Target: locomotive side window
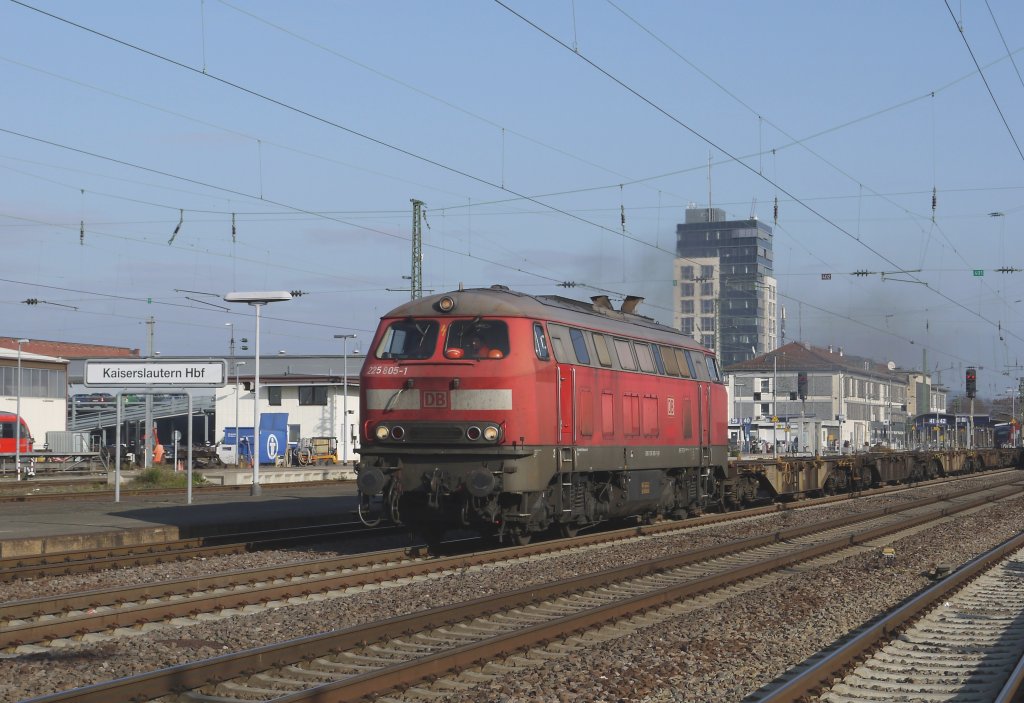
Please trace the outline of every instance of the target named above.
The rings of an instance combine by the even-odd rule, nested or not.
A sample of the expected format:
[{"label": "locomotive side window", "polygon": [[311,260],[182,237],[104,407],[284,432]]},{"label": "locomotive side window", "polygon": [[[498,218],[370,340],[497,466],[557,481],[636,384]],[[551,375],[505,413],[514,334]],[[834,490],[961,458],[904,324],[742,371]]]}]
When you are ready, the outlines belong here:
[{"label": "locomotive side window", "polygon": [[602,367],[612,367],[612,360],[606,337],[602,334],[594,333],[592,337],[598,360]]},{"label": "locomotive side window", "polygon": [[590,365],[590,355],[586,343],[583,331],[575,328],[569,328],[570,338],[579,364]]},{"label": "locomotive side window", "polygon": [[543,326],[538,322],[533,322],[534,341],[535,353],[538,359],[546,361],[550,359],[550,354],[546,337],[543,330]]},{"label": "locomotive side window", "polygon": [[695,378],[702,381],[709,381],[711,378],[708,372],[708,368],[704,361],[704,355],[697,351],[686,350],[687,357],[690,362],[690,367],[694,374]]},{"label": "locomotive side window", "polygon": [[510,349],[507,324],[503,321],[475,318],[471,320],[456,320],[450,324],[445,344],[445,357],[450,358],[483,359],[501,359],[508,355]]},{"label": "locomotive side window", "polygon": [[676,358],[678,367],[679,367],[681,376],[685,378],[693,378],[694,374],[692,366],[684,351],[677,348],[673,348],[674,355]]},{"label": "locomotive side window", "polygon": [[655,348],[658,357],[663,361],[665,371],[668,375],[677,377],[681,375],[677,359],[673,349],[668,347],[659,346]]},{"label": "locomotive side window", "polygon": [[721,382],[721,375],[720,375],[716,359],[707,355],[705,358],[709,374],[712,380],[716,382]]},{"label": "locomotive side window", "polygon": [[389,325],[378,346],[375,353],[378,359],[427,359],[431,357],[436,347],[438,335],[438,323],[433,320],[417,320],[407,319],[393,322]]},{"label": "locomotive side window", "polygon": [[657,344],[652,344],[651,349],[655,365],[657,369],[657,373],[661,375],[666,375],[666,368],[661,353],[660,349]]},{"label": "locomotive side window", "polygon": [[573,363],[575,360],[574,355],[568,350],[567,343],[567,328],[554,324],[549,324],[548,329],[551,340],[551,344],[556,360],[563,363]]},{"label": "locomotive side window", "polygon": [[637,364],[633,355],[632,346],[629,340],[615,338],[613,341],[620,368],[627,370],[633,371],[637,370]]},{"label": "locomotive side window", "polygon": [[656,371],[650,345],[645,343],[636,342],[634,345],[639,365],[640,370],[647,373],[655,373]]}]

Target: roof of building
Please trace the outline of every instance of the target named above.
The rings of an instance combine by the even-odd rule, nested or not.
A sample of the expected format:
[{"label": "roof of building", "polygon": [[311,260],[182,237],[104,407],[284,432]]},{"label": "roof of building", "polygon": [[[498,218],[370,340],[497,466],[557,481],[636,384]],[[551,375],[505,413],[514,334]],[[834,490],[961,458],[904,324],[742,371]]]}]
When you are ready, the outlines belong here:
[{"label": "roof of building", "polygon": [[[139,349],[134,349],[104,345],[29,339],[28,343],[22,345],[23,352],[66,359],[139,357]],[[18,346],[18,337],[0,337],[0,348],[17,350]]]},{"label": "roof of building", "polygon": [[[879,362],[862,357],[845,354],[841,348],[822,348],[799,342],[792,342],[770,352],[725,367],[725,371],[731,373],[741,372],[802,371],[806,372],[825,371],[833,372],[841,370],[863,374],[886,376],[892,373],[888,367],[888,362]],[[895,373],[906,374],[906,370],[899,370]]]}]

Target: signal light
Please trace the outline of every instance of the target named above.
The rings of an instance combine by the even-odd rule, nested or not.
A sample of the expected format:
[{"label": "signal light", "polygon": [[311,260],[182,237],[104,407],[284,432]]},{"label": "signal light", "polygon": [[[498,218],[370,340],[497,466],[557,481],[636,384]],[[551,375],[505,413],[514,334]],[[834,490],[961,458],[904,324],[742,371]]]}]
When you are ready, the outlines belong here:
[{"label": "signal light", "polygon": [[967,397],[972,399],[976,397],[976,369],[973,367],[968,367],[966,371],[966,391]]},{"label": "signal light", "polygon": [[797,393],[801,400],[806,400],[808,392],[808,374],[805,372],[799,372],[797,381],[798,389]]}]

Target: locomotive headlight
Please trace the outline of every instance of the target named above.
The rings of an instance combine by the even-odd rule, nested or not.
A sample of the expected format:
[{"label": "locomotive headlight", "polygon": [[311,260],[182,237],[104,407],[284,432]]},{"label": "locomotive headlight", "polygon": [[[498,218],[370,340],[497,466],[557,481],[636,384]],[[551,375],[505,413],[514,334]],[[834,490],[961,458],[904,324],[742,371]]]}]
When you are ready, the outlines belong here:
[{"label": "locomotive headlight", "polygon": [[400,440],[404,437],[405,431],[402,426],[396,426],[391,429],[391,437],[396,440]]},{"label": "locomotive headlight", "polygon": [[483,437],[485,441],[492,442],[497,441],[499,436],[499,432],[498,427],[491,425],[484,427],[483,433]]},{"label": "locomotive headlight", "polygon": [[469,440],[474,441],[479,440],[481,436],[481,432],[480,427],[472,426],[466,429],[466,436]]},{"label": "locomotive headlight", "polygon": [[384,440],[388,438],[390,431],[388,427],[383,425],[379,425],[375,431],[375,435],[378,440]]},{"label": "locomotive headlight", "polygon": [[438,301],[437,306],[439,310],[444,313],[451,312],[455,307],[455,300],[450,296],[444,296]]}]

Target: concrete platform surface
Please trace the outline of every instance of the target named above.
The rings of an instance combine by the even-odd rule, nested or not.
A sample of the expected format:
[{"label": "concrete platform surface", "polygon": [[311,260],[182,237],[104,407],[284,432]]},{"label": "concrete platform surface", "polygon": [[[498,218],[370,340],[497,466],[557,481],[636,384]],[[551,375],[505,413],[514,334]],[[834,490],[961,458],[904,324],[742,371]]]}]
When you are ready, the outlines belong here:
[{"label": "concrete platform surface", "polygon": [[219,492],[210,494],[194,491],[192,504],[187,504],[186,493],[148,496],[122,496],[120,503],[109,499],[48,500],[39,502],[5,503],[0,507],[0,558],[100,547],[132,545],[296,525],[322,524],[354,520],[356,503],[354,482],[328,483],[323,486],[289,488],[281,486],[263,490],[261,496],[252,496],[246,491]]}]

